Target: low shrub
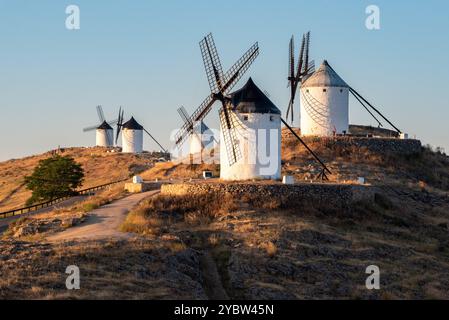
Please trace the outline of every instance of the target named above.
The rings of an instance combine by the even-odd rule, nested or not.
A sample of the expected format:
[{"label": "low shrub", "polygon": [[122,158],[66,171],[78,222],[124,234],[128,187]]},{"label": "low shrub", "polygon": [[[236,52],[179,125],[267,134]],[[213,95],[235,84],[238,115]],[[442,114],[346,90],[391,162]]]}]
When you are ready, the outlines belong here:
[{"label": "low shrub", "polygon": [[99,204],[95,202],[87,202],[89,203],[84,203],[82,208],[85,213],[88,212],[92,211],[98,208],[99,208]]},{"label": "low shrub", "polygon": [[202,195],[193,195],[173,196],[159,195],[151,197],[143,202],[134,210],[129,213],[125,221],[121,226],[121,230],[125,232],[132,232],[144,234],[159,234],[167,223],[177,219],[181,219],[190,224],[206,224],[218,216],[237,209],[237,205],[234,198],[230,196],[217,194],[206,194]]}]

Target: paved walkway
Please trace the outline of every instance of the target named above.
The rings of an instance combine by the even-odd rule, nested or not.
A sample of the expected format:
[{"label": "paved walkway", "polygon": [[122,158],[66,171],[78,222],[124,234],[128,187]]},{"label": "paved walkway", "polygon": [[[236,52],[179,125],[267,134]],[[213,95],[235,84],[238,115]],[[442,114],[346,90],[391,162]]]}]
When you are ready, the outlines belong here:
[{"label": "paved walkway", "polygon": [[89,212],[89,217],[85,222],[78,226],[70,228],[66,230],[47,237],[48,242],[53,242],[73,240],[94,240],[111,238],[118,239],[124,239],[132,237],[132,234],[118,231],[119,227],[126,218],[128,212],[136,206],[143,199],[161,192],[157,190],[145,192],[131,195]]}]

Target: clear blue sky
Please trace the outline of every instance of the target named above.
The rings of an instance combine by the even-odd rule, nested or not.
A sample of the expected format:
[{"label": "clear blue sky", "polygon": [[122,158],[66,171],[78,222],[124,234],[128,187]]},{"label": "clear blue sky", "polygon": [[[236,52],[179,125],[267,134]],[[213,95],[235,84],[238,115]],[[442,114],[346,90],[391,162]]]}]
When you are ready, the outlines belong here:
[{"label": "clear blue sky", "polygon": [[[85,0],[53,1],[0,0],[0,108],[1,112],[0,141],[0,160],[42,152],[59,146],[87,146],[95,143],[94,133],[83,133],[81,128],[97,123],[95,105],[103,104],[107,118],[115,117],[119,105],[125,106],[126,118],[132,114],[165,145],[169,145],[169,133],[181,123],[176,108],[183,104],[191,113],[209,93],[198,44],[202,37],[212,31],[225,69],[229,68],[253,42],[259,41],[260,55],[237,88],[250,76],[285,113],[289,97],[286,78],[288,42],[293,33],[298,41],[302,33],[308,30],[312,31],[311,54],[318,65],[325,57],[346,81],[376,105],[403,130],[435,146],[441,146],[449,151],[449,103],[447,99],[449,79],[449,3],[445,1],[254,1],[208,1],[89,1]],[[79,5],[81,12],[81,30],[71,32],[65,28],[65,7],[70,4]],[[370,4],[379,5],[381,12],[381,31],[371,31],[365,28],[365,7]],[[352,101],[350,108],[350,123],[375,124],[361,107]],[[153,142],[146,139],[145,149],[157,149]],[[210,117],[206,123],[213,127],[217,117]]]}]

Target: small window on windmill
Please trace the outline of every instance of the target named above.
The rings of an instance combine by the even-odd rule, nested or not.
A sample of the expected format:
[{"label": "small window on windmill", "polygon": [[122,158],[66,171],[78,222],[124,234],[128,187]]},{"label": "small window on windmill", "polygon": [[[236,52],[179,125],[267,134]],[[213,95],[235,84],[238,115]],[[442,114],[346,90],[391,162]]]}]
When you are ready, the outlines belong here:
[{"label": "small window on windmill", "polygon": [[248,116],[246,115],[244,115],[243,118],[244,121],[248,121]]},{"label": "small window on windmill", "polygon": [[343,89],[340,89],[340,93],[344,92],[343,91]]},{"label": "small window on windmill", "polygon": [[274,121],[274,116],[271,115],[270,117],[270,121]]},{"label": "small window on windmill", "polygon": [[309,89],[306,89],[306,92],[309,93]]},{"label": "small window on windmill", "polygon": [[328,89],[323,89],[323,92],[326,92],[327,90]]}]

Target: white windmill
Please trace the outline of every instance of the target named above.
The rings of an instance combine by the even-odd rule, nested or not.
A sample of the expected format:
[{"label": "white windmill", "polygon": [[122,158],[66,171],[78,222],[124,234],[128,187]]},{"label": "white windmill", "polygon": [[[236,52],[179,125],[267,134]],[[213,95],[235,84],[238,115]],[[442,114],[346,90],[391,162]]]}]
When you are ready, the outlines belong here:
[{"label": "white windmill", "polygon": [[160,147],[162,152],[167,153],[166,149],[140,124],[132,116],[127,122],[123,122],[124,120],[124,111],[120,106],[119,113],[117,122],[116,137],[116,145],[117,145],[120,132],[122,133],[122,152],[127,153],[143,153],[143,131]]},{"label": "white windmill", "polygon": [[131,119],[126,122],[121,126],[122,134],[122,152],[127,153],[141,153],[143,150],[143,128],[132,116]]},{"label": "white windmill", "polygon": [[83,129],[83,132],[87,132],[95,130],[96,132],[96,146],[105,147],[113,147],[113,130],[112,125],[117,123],[118,119],[111,121],[107,122],[104,115],[103,110],[101,104],[96,107],[99,120],[99,125],[88,127]]},{"label": "white windmill", "polygon": [[[230,94],[231,114],[236,124],[234,128],[238,143],[241,155],[234,164],[231,160],[230,155],[225,147],[220,147],[220,177],[225,180],[271,179],[280,179],[281,175],[281,112],[259,88],[258,88],[250,77],[246,84],[240,89]],[[226,141],[222,130],[220,141]]]},{"label": "white windmill", "polygon": [[298,61],[298,65],[295,74],[294,48],[293,36],[290,41],[289,52],[289,73],[288,78],[291,89],[291,93],[290,102],[287,111],[287,117],[291,116],[290,122],[293,122],[294,101],[297,88],[300,87],[300,124],[301,134],[307,136],[320,136],[329,137],[337,135],[344,135],[349,133],[349,93],[351,93],[354,97],[376,121],[379,127],[383,126],[375,114],[379,116],[395,129],[400,137],[406,136],[400,130],[377,109],[339,76],[325,59],[318,70],[314,71],[314,65],[313,61],[309,62],[310,32],[307,32],[303,37]]},{"label": "white windmill", "polygon": [[[330,173],[328,168],[281,117],[280,111],[254,83],[251,78],[241,89],[231,93],[231,89],[241,78],[258,55],[259,51],[257,42],[225,73],[223,73],[220,60],[211,33],[200,42],[201,51],[211,93],[185,122],[181,129],[176,134],[175,141],[178,149],[194,131],[194,125],[203,120],[211,110],[214,103],[218,101],[222,106],[219,111],[220,125],[220,177],[225,180],[270,179],[279,179],[281,164],[280,152],[281,142],[281,123],[283,123],[317,160],[323,168],[321,175],[325,179],[326,172]],[[264,140],[262,144],[260,140]]]},{"label": "white windmill", "polygon": [[300,126],[302,135],[325,136],[343,135],[349,132],[349,87],[346,83],[330,66],[325,59],[320,67],[309,77],[301,84],[300,91]]},{"label": "white windmill", "polygon": [[[197,123],[192,123],[192,131],[190,134],[188,146],[188,153],[192,158],[199,157],[196,161],[202,162],[203,151],[206,149],[213,148],[216,142],[218,145],[218,141],[215,139],[213,131],[206,125],[204,121],[200,121]],[[178,110],[177,110],[182,119],[184,124],[190,122],[190,116],[186,110],[182,105]]]}]

